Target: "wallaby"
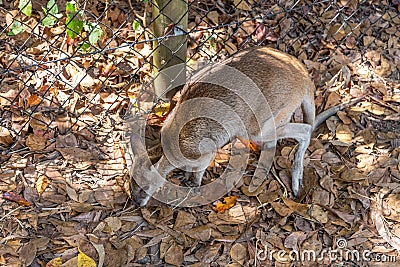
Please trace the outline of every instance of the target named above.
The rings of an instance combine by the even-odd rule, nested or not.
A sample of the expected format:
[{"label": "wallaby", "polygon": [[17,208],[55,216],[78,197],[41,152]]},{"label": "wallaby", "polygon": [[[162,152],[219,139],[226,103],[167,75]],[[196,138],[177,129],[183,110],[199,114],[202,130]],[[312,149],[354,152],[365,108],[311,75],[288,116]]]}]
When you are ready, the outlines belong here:
[{"label": "wallaby", "polygon": [[[314,95],[315,87],[305,67],[294,57],[274,49],[266,47],[254,47],[239,52],[215,66],[208,67],[193,76],[194,82],[187,84],[182,91],[180,99],[174,109],[167,118],[161,130],[161,136],[164,154],[155,166],[160,175],[165,178],[169,172],[176,168],[180,168],[196,172],[195,183],[200,185],[206,168],[212,159],[216,149],[221,147],[236,137],[241,137],[260,142],[264,144],[261,148],[259,163],[268,171],[272,161],[270,153],[262,153],[270,148],[270,143],[283,138],[294,138],[299,144],[292,167],[292,188],[294,195],[298,196],[303,174],[303,157],[309,145],[312,131],[323,121],[344,107],[340,105],[323,112],[315,117]],[[292,116],[299,107],[303,110],[303,123],[290,123]],[[205,82],[208,78],[221,80],[229,87],[233,85],[234,89],[228,88],[218,84]],[[266,176],[268,172],[263,172],[263,168],[258,168],[253,176],[262,178]],[[154,193],[163,185],[156,181],[147,192]],[[253,179],[250,191],[255,190],[260,184],[260,179]],[[151,196],[142,199],[141,206],[145,205]],[[247,76],[250,81],[244,81],[243,76]],[[237,75],[232,69],[244,75]],[[253,88],[258,86],[259,92]]]}]

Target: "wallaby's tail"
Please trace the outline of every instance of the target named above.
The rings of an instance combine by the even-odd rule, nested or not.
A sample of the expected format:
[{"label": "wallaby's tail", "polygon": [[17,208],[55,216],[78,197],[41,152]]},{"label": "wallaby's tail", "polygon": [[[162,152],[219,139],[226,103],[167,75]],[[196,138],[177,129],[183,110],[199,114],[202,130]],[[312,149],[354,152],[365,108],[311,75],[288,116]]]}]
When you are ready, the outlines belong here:
[{"label": "wallaby's tail", "polygon": [[316,116],[313,128],[313,130],[317,129],[319,126],[321,124],[327,119],[335,114],[339,111],[361,101],[365,96],[365,95],[362,96],[357,98],[341,104],[336,106],[334,106],[322,112]]}]

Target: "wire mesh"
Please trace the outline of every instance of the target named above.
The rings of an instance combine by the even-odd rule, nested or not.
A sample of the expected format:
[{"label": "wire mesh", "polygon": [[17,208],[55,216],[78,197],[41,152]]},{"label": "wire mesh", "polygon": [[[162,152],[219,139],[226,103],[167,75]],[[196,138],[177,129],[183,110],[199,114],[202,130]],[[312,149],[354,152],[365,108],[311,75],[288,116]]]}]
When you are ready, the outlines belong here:
[{"label": "wire mesh", "polygon": [[[0,6],[1,19],[0,122],[0,162],[4,162],[14,153],[48,149],[61,137],[71,132],[100,146],[107,138],[98,138],[101,131],[107,132],[106,137],[119,132],[123,116],[130,104],[137,108],[149,109],[157,100],[153,92],[152,81],[157,68],[153,63],[154,53],[172,36],[183,35],[188,43],[182,43],[180,49],[187,46],[186,64],[195,70],[195,62],[220,60],[250,45],[269,45],[297,56],[304,61],[318,86],[323,86],[344,65],[350,62],[371,69],[386,81],[398,81],[400,77],[399,70],[399,44],[400,28],[399,3],[395,1],[357,1],[353,0],[327,1],[283,0],[269,1],[262,0],[206,1],[183,1],[188,10],[182,15],[188,17],[188,28],[176,30],[177,24],[166,28],[163,36],[156,36],[153,30],[155,21],[162,15],[168,19],[168,14],[164,14],[164,8],[158,9],[158,15],[151,17],[154,3],[145,1],[117,2],[84,1],[61,3],[50,1],[22,1],[16,2],[3,2]],[[119,139],[122,134],[116,135],[114,141]]]}]

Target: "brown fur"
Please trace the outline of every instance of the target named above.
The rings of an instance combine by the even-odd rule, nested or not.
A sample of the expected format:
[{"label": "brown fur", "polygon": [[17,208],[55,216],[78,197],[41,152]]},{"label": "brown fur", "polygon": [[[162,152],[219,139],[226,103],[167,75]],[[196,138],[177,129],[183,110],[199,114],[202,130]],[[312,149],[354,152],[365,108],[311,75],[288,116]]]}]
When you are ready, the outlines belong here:
[{"label": "brown fur", "polygon": [[[262,92],[264,101],[259,97],[255,97],[250,104],[230,90],[218,85],[195,81],[200,77],[221,77],[233,84],[235,83],[240,85],[241,81],[236,77],[229,77],[224,70],[217,67],[204,69],[194,75],[195,82],[185,86],[176,107],[168,117],[163,126],[161,132],[164,154],[155,166],[160,175],[165,178],[167,174],[175,168],[185,168],[196,172],[196,183],[200,185],[204,170],[211,160],[216,148],[219,148],[237,136],[244,137],[248,134],[248,139],[264,141],[265,145],[261,152],[259,163],[268,170],[272,161],[271,154],[266,152],[271,148],[271,141],[283,138],[295,138],[299,143],[299,147],[296,153],[292,169],[292,187],[295,195],[297,195],[300,187],[303,173],[303,158],[310,141],[311,133],[314,128],[315,120],[314,93],[315,87],[303,65],[294,57],[274,49],[263,47],[255,47],[241,51],[222,63],[238,70],[252,80]],[[234,127],[230,134],[219,124],[213,119],[202,117],[202,106],[184,109],[185,102],[207,97],[219,101],[227,105],[227,109],[232,109],[244,124],[246,131]],[[228,111],[216,104],[207,110],[217,120],[236,123],[237,119],[227,116]],[[267,174],[260,167],[254,175],[253,181],[250,185],[250,191],[255,190],[261,183]],[[301,108],[303,112],[304,123],[290,123],[291,118],[296,109]],[[203,140],[209,140],[216,145],[212,148],[205,146],[202,152],[200,148]],[[199,117],[187,123],[180,129],[176,126],[191,116]],[[262,111],[263,117],[258,117],[251,111],[251,107]],[[179,153],[191,161],[190,166],[180,160]],[[150,193],[155,192],[163,185],[155,183]],[[178,147],[174,147],[174,139],[178,136]],[[265,106],[265,99],[270,107],[270,114]],[[145,206],[150,195],[140,203]],[[169,161],[165,155],[169,155],[175,166]],[[332,110],[332,115],[338,110]],[[247,94],[241,90],[240,94]],[[316,121],[320,123],[320,119]]]}]

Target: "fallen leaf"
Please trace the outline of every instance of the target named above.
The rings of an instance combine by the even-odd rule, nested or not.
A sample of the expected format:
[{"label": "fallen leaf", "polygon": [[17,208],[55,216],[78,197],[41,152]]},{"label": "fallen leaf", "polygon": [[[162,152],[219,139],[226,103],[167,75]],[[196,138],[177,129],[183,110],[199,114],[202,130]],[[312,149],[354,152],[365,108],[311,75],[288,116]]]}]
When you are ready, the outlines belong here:
[{"label": "fallen leaf", "polygon": [[329,164],[330,165],[332,165],[337,164],[342,162],[341,160],[335,153],[331,152],[327,152],[323,154],[321,160]]},{"label": "fallen leaf", "polygon": [[10,132],[7,128],[0,126],[0,145],[10,146],[13,142],[13,140]]},{"label": "fallen leaf", "polygon": [[46,264],[46,267],[61,267],[62,265],[62,259],[60,258],[55,258],[53,259]]},{"label": "fallen leaf", "polygon": [[281,203],[277,202],[272,202],[271,205],[272,207],[280,216],[285,217],[293,213],[293,210]]},{"label": "fallen leaf", "polygon": [[36,257],[37,249],[35,242],[31,242],[31,241],[22,246],[19,252],[20,259],[23,265],[23,266],[27,266],[31,265],[35,258]]},{"label": "fallen leaf", "polygon": [[285,205],[298,214],[307,218],[309,217],[308,212],[310,208],[310,206],[309,204],[305,204],[299,203],[287,198],[282,198],[283,201]]},{"label": "fallen leaf", "polygon": [[44,114],[39,113],[35,113],[32,117],[29,124],[34,130],[48,130],[48,128],[50,124],[51,120],[43,115]]},{"label": "fallen leaf", "polygon": [[311,216],[317,220],[319,222],[324,224],[328,222],[328,212],[323,210],[323,208],[318,205],[314,205],[311,210]]},{"label": "fallen leaf", "polygon": [[194,239],[200,240],[204,242],[208,241],[210,239],[211,235],[211,230],[210,226],[206,225],[202,225],[191,229],[187,231],[185,231],[185,234]]},{"label": "fallen leaf", "polygon": [[330,108],[331,107],[335,106],[341,103],[341,99],[340,95],[336,92],[332,92],[328,97],[326,102],[325,109],[325,110]]},{"label": "fallen leaf", "polygon": [[246,259],[247,255],[247,248],[243,245],[239,243],[235,243],[232,247],[230,251],[230,255],[233,261],[238,263],[241,265],[243,265]]},{"label": "fallen leaf", "polygon": [[109,217],[104,220],[107,224],[110,227],[111,231],[115,233],[116,232],[121,228],[122,224],[120,219],[116,217]]},{"label": "fallen leaf", "polygon": [[78,247],[79,254],[78,255],[78,267],[96,267],[96,264],[94,260],[85,254],[80,250],[80,247]]},{"label": "fallen leaf", "polygon": [[174,243],[173,243],[166,252],[165,258],[165,262],[176,266],[182,266],[182,261],[183,263],[184,257],[182,247]]},{"label": "fallen leaf", "polygon": [[32,134],[30,134],[27,138],[25,143],[29,148],[32,151],[38,150],[42,150],[46,147],[47,139],[46,137],[38,135]]},{"label": "fallen leaf", "polygon": [[234,4],[236,8],[247,11],[251,11],[252,9],[246,1],[242,0],[234,0]]},{"label": "fallen leaf", "polygon": [[175,229],[183,229],[181,228],[187,229],[191,228],[196,222],[196,218],[191,214],[187,212],[181,210],[179,211],[175,221],[174,228]]},{"label": "fallen leaf", "polygon": [[171,107],[169,102],[164,102],[157,104],[154,108],[154,114],[158,116],[158,117],[162,117],[164,116],[170,111]]},{"label": "fallen leaf", "polygon": [[336,128],[336,137],[340,140],[338,141],[347,142],[351,142],[353,137],[353,134],[348,125],[340,123]]},{"label": "fallen leaf", "polygon": [[212,21],[214,25],[218,25],[219,21],[219,16],[218,12],[214,10],[215,11],[208,12],[207,14],[207,18],[211,20]]},{"label": "fallen leaf", "polygon": [[37,105],[41,103],[41,99],[38,94],[32,94],[28,99],[27,103],[29,107],[31,107]]},{"label": "fallen leaf", "polygon": [[45,190],[49,184],[50,182],[49,178],[45,175],[41,175],[36,182],[36,189],[39,195],[41,195]]},{"label": "fallen leaf", "polygon": [[19,205],[28,206],[28,207],[32,205],[31,203],[21,196],[16,194],[12,192],[4,192],[2,196],[3,199],[7,199],[7,200],[15,202],[19,204]]},{"label": "fallen leaf", "polygon": [[224,201],[218,201],[213,204],[213,209],[219,213],[222,213],[227,210],[231,208],[236,204],[238,197],[239,196],[229,196],[231,197],[226,197],[222,200]]}]

